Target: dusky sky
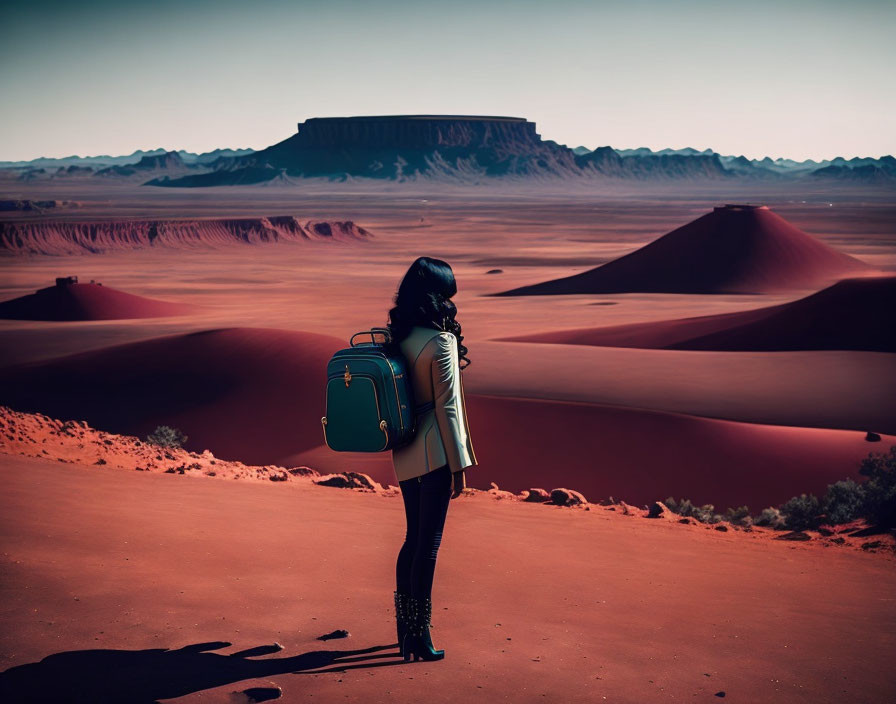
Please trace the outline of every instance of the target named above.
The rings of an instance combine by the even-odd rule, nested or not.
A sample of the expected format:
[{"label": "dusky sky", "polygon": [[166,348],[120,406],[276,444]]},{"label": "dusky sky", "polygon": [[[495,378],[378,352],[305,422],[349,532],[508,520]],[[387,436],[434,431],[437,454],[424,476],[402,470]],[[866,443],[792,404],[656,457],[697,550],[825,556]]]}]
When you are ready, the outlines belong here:
[{"label": "dusky sky", "polygon": [[896,64],[896,2],[808,0],[689,0],[415,1],[191,0],[143,2],[7,0],[0,10],[0,161],[50,156],[117,154],[160,147],[201,152],[220,147],[264,148],[293,134],[297,123],[310,117],[434,113],[520,116],[535,121],[542,137],[572,146],[711,148],[723,154],[817,159],[896,154],[896,93],[892,85]]}]

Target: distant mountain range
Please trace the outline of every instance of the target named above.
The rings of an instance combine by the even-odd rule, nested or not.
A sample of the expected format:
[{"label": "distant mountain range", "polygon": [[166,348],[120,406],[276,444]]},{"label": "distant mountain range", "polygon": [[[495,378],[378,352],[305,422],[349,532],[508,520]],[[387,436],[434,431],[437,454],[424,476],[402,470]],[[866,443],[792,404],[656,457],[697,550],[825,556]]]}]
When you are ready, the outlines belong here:
[{"label": "distant mountain range", "polygon": [[128,155],[118,156],[103,155],[99,156],[87,156],[83,157],[74,155],[66,157],[54,158],[42,157],[28,161],[0,161],[0,168],[40,167],[81,166],[105,167],[117,165],[135,165],[145,157],[154,157],[169,154],[177,154],[185,163],[194,164],[208,164],[221,157],[230,157],[241,156],[252,153],[253,149],[217,149],[211,152],[199,153],[194,153],[183,150],[170,151],[162,148],[151,150],[138,150]]},{"label": "distant mountain range", "polygon": [[606,145],[592,150],[581,145],[572,149],[537,135],[535,124],[522,118],[438,115],[413,115],[339,118],[312,118],[300,124],[297,133],[263,150],[221,149],[201,154],[166,150],[139,151],[127,156],[43,158],[25,162],[0,162],[0,168],[15,170],[21,179],[68,178],[124,178],[157,187],[201,187],[263,183],[282,184],[313,176],[334,179],[369,178],[405,181],[421,179],[473,183],[492,178],[548,179],[701,180],[749,179],[754,180],[809,179],[855,182],[896,186],[896,159],[892,157],[794,161],[787,159],[757,159],[719,154],[710,149],[614,149]]}]

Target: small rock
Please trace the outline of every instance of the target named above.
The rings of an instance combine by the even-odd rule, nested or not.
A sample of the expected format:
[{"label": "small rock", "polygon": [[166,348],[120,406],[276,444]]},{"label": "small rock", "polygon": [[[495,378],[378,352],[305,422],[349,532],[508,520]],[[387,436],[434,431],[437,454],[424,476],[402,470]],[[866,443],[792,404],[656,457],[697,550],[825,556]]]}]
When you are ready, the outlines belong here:
[{"label": "small rock", "polygon": [[780,540],[799,541],[807,541],[811,540],[811,536],[804,532],[800,531],[792,531],[785,534],[779,536],[774,539]]},{"label": "small rock", "polygon": [[716,692],[714,696],[721,698],[724,698],[726,695],[727,694],[723,691],[718,691],[720,692]]},{"label": "small rock", "polygon": [[619,504],[622,508],[623,515],[628,515],[630,516],[639,515],[640,509],[623,501],[620,501]]},{"label": "small rock", "polygon": [[360,489],[372,491],[382,491],[382,486],[366,474],[354,472],[346,472],[331,475],[323,479],[313,482],[319,485],[341,488]]},{"label": "small rock", "polygon": [[664,515],[664,506],[659,502],[652,502],[647,509],[647,518],[658,518]]},{"label": "small rock", "polygon": [[562,488],[554,488],[551,492],[550,496],[552,504],[560,506],[570,506],[587,504],[587,501],[581,493],[573,490]]},{"label": "small rock", "polygon": [[728,531],[728,527],[724,525],[718,525],[714,526],[714,529],[721,532],[726,532]]},{"label": "small rock", "polygon": [[282,695],[282,690],[278,687],[252,687],[240,692],[234,691],[230,694],[229,704],[253,704],[279,699]]},{"label": "small rock", "polygon": [[883,547],[883,542],[879,540],[872,541],[866,542],[861,544],[861,548],[864,550],[871,550]]},{"label": "small rock", "polygon": [[106,465],[107,463],[106,459],[100,458],[93,464],[98,465]]},{"label": "small rock", "polygon": [[866,433],[865,440],[868,442],[878,442],[882,440],[880,434],[873,432],[869,431]]},{"label": "small rock", "polygon": [[269,481],[287,481],[289,476],[285,470],[277,472],[272,472],[269,476]]},{"label": "small rock", "polygon": [[498,500],[515,500],[518,498],[512,492],[501,490],[492,481],[493,488],[488,490],[488,493]]},{"label": "small rock", "polygon": [[286,469],[292,476],[318,476],[321,474],[316,470],[312,469],[306,466],[299,466]]},{"label": "small rock", "polygon": [[545,502],[551,500],[551,495],[545,490],[541,488],[530,488],[525,495],[524,501],[529,502]]},{"label": "small rock", "polygon": [[325,641],[332,639],[345,638],[350,636],[349,631],[342,629],[338,629],[318,637],[317,639]]},{"label": "small rock", "polygon": [[503,270],[499,268],[495,268],[497,269],[491,269],[487,271],[486,270],[486,274],[498,274],[503,273]]},{"label": "small rock", "polygon": [[678,523],[683,524],[691,524],[692,522],[690,518],[684,517],[686,518],[683,518],[679,519]]}]

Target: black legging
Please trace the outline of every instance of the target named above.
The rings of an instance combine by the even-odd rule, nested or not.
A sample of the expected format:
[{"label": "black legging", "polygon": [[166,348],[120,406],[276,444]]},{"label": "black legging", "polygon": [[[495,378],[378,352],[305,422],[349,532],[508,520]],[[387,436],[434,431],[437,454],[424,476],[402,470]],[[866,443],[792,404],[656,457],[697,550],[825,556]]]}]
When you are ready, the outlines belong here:
[{"label": "black legging", "polygon": [[407,528],[405,540],[399,552],[396,569],[397,590],[422,599],[431,597],[436,561],[451,495],[452,476],[447,464],[421,476],[399,482],[405,509]]}]

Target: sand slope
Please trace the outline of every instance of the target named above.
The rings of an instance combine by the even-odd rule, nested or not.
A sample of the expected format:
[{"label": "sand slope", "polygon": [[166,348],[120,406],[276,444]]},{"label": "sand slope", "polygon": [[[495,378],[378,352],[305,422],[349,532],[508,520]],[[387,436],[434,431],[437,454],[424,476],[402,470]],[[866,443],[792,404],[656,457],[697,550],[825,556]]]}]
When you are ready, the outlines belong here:
[{"label": "sand slope", "polygon": [[[324,447],[320,419],[325,413],[324,379],[327,360],[345,343],[335,338],[300,332],[254,328],[235,328],[159,338],[0,370],[0,402],[17,410],[41,412],[62,419],[85,420],[101,430],[144,436],[160,424],[177,427],[189,437],[186,447],[253,464],[310,465],[327,472],[364,471],[382,483],[396,483],[388,453],[366,455],[335,453]],[[478,466],[470,471],[469,485],[486,489],[492,480],[508,491],[569,485],[593,500],[612,495],[638,504],[675,495],[724,506],[747,504],[757,510],[803,492],[822,493],[830,482],[856,474],[859,460],[872,450],[886,449],[896,438],[884,435],[884,443],[867,444],[864,432],[778,427],[707,419],[673,413],[575,402],[474,394],[467,390],[466,397]]]},{"label": "sand slope", "polygon": [[160,317],[180,315],[190,312],[194,307],[190,305],[168,302],[135,295],[103,285],[91,283],[78,283],[44,288],[34,293],[0,303],[0,319],[63,321],[109,320]]},{"label": "sand slope", "polygon": [[[726,701],[885,702],[896,696],[891,670],[896,606],[881,596],[896,590],[892,558],[804,543],[754,539],[750,536],[599,510],[584,511],[496,501],[484,495],[452,501],[434,580],[433,640],[447,655],[440,663],[404,663],[397,654],[392,608],[394,561],[405,531],[401,500],[295,483],[253,483],[131,472],[13,457],[0,465],[5,497],[0,521],[4,608],[0,645],[0,693],[28,691],[36,701],[56,702],[77,688],[91,704],[125,701],[141,704],[161,699],[188,702],[248,701],[230,695],[256,686],[282,690],[282,701],[427,702],[487,701],[636,702],[666,699],[712,701],[723,691]],[[347,639],[321,641],[316,638],[341,627],[351,634]]]},{"label": "sand slope", "polygon": [[320,407],[323,402],[326,362],[345,343],[329,336],[259,328],[231,328],[157,338],[0,370],[0,401],[19,410],[39,411],[61,419],[88,420],[95,428],[144,436],[160,424],[179,428],[189,436],[187,446],[198,451],[205,449],[254,464],[266,464],[321,442]]},{"label": "sand slope", "polygon": [[726,206],[718,208],[631,253],[593,269],[571,276],[504,291],[496,295],[651,292],[666,293],[761,293],[800,288],[816,288],[837,279],[869,269],[865,263],[835,250],[795,227],[766,207],[740,206]]},{"label": "sand slope", "polygon": [[736,351],[829,350],[858,350],[896,352],[896,276],[843,280],[817,293],[790,303],[735,313],[597,328],[587,328],[519,336],[500,339],[545,343],[665,349]]}]

